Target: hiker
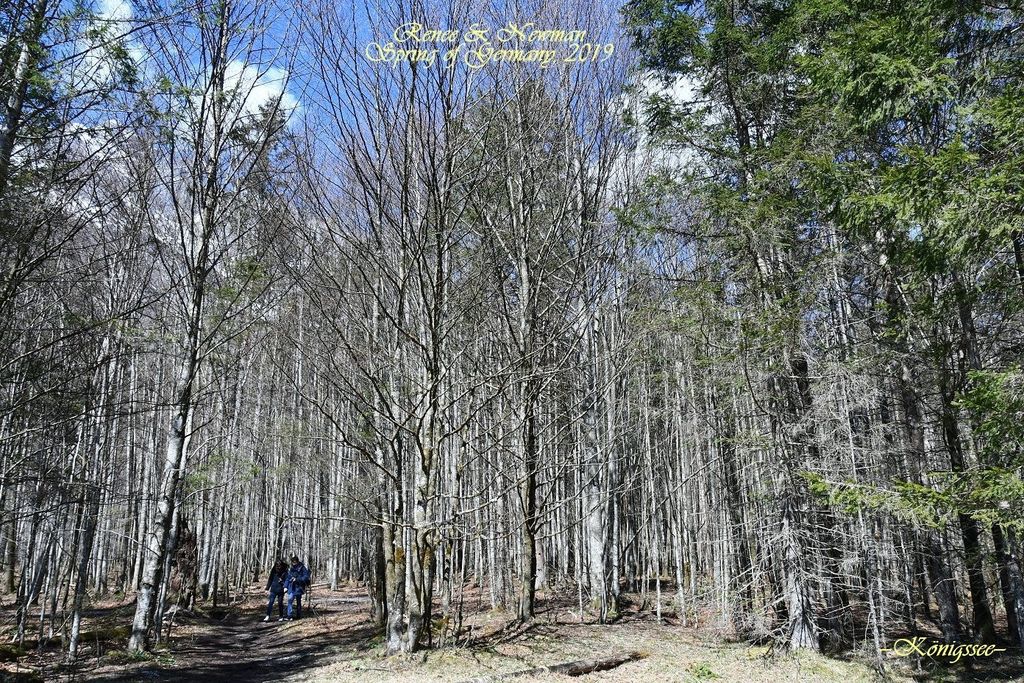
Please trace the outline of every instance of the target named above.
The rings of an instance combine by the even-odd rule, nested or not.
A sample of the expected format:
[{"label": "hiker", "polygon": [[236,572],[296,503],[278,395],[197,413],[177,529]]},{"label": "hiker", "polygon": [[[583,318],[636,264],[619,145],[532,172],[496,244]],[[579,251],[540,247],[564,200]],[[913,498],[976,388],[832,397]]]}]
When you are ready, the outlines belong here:
[{"label": "hiker", "polygon": [[288,603],[287,620],[297,619],[301,618],[301,602],[303,593],[310,583],[310,572],[301,562],[298,557],[293,555],[291,559],[291,565],[288,570],[285,586],[288,592]]},{"label": "hiker", "polygon": [[276,599],[278,607],[279,621],[284,619],[284,600],[285,582],[288,572],[288,565],[282,560],[278,560],[271,569],[266,586],[269,595],[264,622],[270,621],[273,606]]}]

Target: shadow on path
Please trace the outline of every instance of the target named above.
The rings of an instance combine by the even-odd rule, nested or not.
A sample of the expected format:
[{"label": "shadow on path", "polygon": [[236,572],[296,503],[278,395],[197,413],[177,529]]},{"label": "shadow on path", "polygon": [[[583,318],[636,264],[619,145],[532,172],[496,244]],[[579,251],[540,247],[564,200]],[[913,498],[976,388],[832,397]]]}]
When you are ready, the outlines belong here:
[{"label": "shadow on path", "polygon": [[328,618],[344,613],[355,618],[353,605],[338,605],[341,609],[334,611],[323,605],[317,615],[293,622],[261,622],[261,613],[253,609],[231,614],[222,619],[191,618],[187,626],[202,626],[202,632],[191,638],[177,637],[169,649],[160,653],[162,660],[115,671],[94,671],[87,674],[88,681],[141,681],[222,683],[240,681],[270,681],[314,667],[321,666],[340,653],[369,649],[376,632],[360,610],[358,618],[346,619],[344,624]]}]

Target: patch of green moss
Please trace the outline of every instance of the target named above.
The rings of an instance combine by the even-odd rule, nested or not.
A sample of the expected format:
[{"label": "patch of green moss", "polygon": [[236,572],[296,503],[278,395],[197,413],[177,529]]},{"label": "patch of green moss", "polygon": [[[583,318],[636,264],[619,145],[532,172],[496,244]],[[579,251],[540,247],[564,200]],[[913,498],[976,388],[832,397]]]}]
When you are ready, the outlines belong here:
[{"label": "patch of green moss", "polygon": [[28,653],[25,649],[14,644],[0,644],[0,662],[5,662],[14,661],[26,655]]},{"label": "patch of green moss", "polygon": [[16,672],[4,672],[0,673],[0,679],[5,683],[41,683],[45,680],[40,673],[32,671],[18,671]]},{"label": "patch of green moss", "polygon": [[130,635],[131,631],[130,627],[125,625],[106,627],[87,631],[81,631],[79,638],[80,642],[86,642],[99,640],[102,641],[114,641],[127,640]]},{"label": "patch of green moss", "polygon": [[690,665],[687,670],[690,675],[697,681],[705,681],[719,679],[720,677],[706,662],[698,662]]},{"label": "patch of green moss", "polygon": [[155,660],[154,656],[147,652],[143,651],[117,650],[112,650],[106,654],[106,660],[112,664],[128,664]]}]

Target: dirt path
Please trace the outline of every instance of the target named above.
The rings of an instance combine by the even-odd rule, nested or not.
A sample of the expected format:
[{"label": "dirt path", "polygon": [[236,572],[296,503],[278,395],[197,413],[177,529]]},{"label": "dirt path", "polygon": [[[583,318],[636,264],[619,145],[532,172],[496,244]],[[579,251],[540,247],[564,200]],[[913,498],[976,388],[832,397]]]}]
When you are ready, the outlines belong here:
[{"label": "dirt path", "polygon": [[180,624],[173,630],[171,646],[158,654],[154,661],[127,664],[119,667],[107,666],[90,671],[89,681],[201,681],[208,683],[276,680],[320,664],[325,657],[341,650],[349,651],[367,649],[374,634],[366,619],[366,599],[357,595],[334,594],[318,602],[314,593],[313,610],[307,609],[304,619],[290,622],[262,622],[262,609],[255,600],[239,609],[234,609],[218,619],[183,615]]},{"label": "dirt path", "polygon": [[[264,604],[258,593],[231,608],[178,616],[168,646],[140,661],[124,652],[125,634],[109,639],[107,649],[84,658],[73,670],[56,664],[61,652],[51,651],[49,664],[25,661],[19,678],[0,673],[0,681],[102,681],[189,682],[210,683],[280,681],[303,683],[453,683],[630,652],[644,653],[642,658],[574,679],[559,673],[545,673],[514,679],[529,682],[639,683],[649,681],[688,683],[716,680],[726,683],[773,683],[784,680],[806,683],[872,683],[877,680],[870,661],[857,651],[835,658],[812,653],[770,656],[767,647],[734,642],[711,627],[690,628],[658,623],[646,612],[630,612],[614,624],[581,623],[571,601],[545,601],[542,613],[530,625],[516,625],[507,612],[478,609],[467,615],[463,639],[410,657],[382,657],[379,634],[370,621],[366,593],[354,588],[339,591],[315,590],[307,618],[293,622],[262,622]],[[893,681],[909,683],[923,680],[962,683],[981,681],[1023,681],[1024,665],[1016,650],[991,661],[965,662],[955,666],[922,666],[906,660],[891,659],[886,663]],[[93,620],[123,629],[130,616],[130,604],[94,613]]]}]

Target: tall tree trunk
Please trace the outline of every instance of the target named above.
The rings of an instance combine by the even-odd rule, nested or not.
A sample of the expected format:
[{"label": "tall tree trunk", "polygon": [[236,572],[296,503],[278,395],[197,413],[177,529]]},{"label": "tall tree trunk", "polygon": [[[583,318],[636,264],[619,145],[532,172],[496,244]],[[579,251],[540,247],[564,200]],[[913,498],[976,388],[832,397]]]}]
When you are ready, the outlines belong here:
[{"label": "tall tree trunk", "polygon": [[961,631],[959,609],[956,598],[955,583],[946,559],[948,555],[936,532],[929,532],[926,541],[926,562],[930,581],[938,604],[941,629],[944,641],[950,643],[959,641],[961,637]]},{"label": "tall tree trunk", "polygon": [[4,197],[10,181],[10,164],[15,144],[21,124],[28,87],[41,48],[40,44],[47,12],[48,0],[37,0],[34,4],[26,26],[20,37],[19,55],[5,104],[4,124],[0,131],[0,198]]},{"label": "tall tree trunk", "polygon": [[1024,626],[1021,621],[1021,615],[1024,615],[1024,562],[1022,562],[1022,552],[1021,545],[1016,532],[1013,528],[1007,528],[1006,533],[1006,566],[1010,591],[1012,593],[1014,610],[1017,617],[1017,641],[1024,649]]},{"label": "tall tree trunk", "polygon": [[[989,603],[985,578],[980,526],[977,520],[965,514],[959,514],[958,519],[965,555],[965,562],[970,590],[973,618],[974,634],[981,642],[988,643],[995,642],[996,637],[993,619]],[[942,394],[942,421],[943,435],[950,457],[952,470],[956,472],[964,472],[966,467],[957,417],[950,394],[943,387]]]},{"label": "tall tree trunk", "polygon": [[140,586],[137,592],[135,614],[128,646],[131,651],[142,651],[148,647],[159,595],[164,579],[163,571],[166,557],[173,551],[168,545],[178,495],[179,483],[184,466],[191,420],[191,394],[196,375],[197,358],[186,366],[182,385],[178,393],[179,399],[170,427],[156,510],[147,538],[145,555]]},{"label": "tall tree trunk", "polygon": [[521,571],[521,579],[518,609],[518,617],[523,623],[533,617],[535,609],[535,595],[537,576],[537,547],[536,540],[538,519],[537,508],[537,469],[538,465],[535,405],[532,397],[534,380],[530,379],[525,390],[529,394],[521,403],[521,426],[522,458],[524,470],[520,486],[520,495],[523,512]]},{"label": "tall tree trunk", "polygon": [[1012,553],[1002,528],[999,524],[993,524],[991,528],[998,570],[1000,585],[1007,622],[1007,634],[1010,639],[1021,643],[1024,648],[1024,636],[1021,632],[1021,618],[1024,617],[1024,612],[1019,611],[1018,605],[1024,605],[1024,587],[1020,581],[1016,581],[1012,578],[1010,569],[1013,562]]},{"label": "tall tree trunk", "polygon": [[82,611],[88,575],[89,563],[91,558],[98,518],[100,499],[100,492],[94,484],[87,484],[87,491],[85,495],[85,513],[83,521],[83,529],[77,569],[73,601],[73,609],[71,629],[68,650],[68,660],[73,661],[77,660],[82,619]]},{"label": "tall tree trunk", "polygon": [[798,536],[798,525],[796,518],[795,500],[788,496],[783,500],[782,523],[782,538],[784,558],[783,562],[785,578],[785,597],[789,622],[788,645],[794,649],[817,649],[819,645],[813,609],[803,553],[803,545]]}]

